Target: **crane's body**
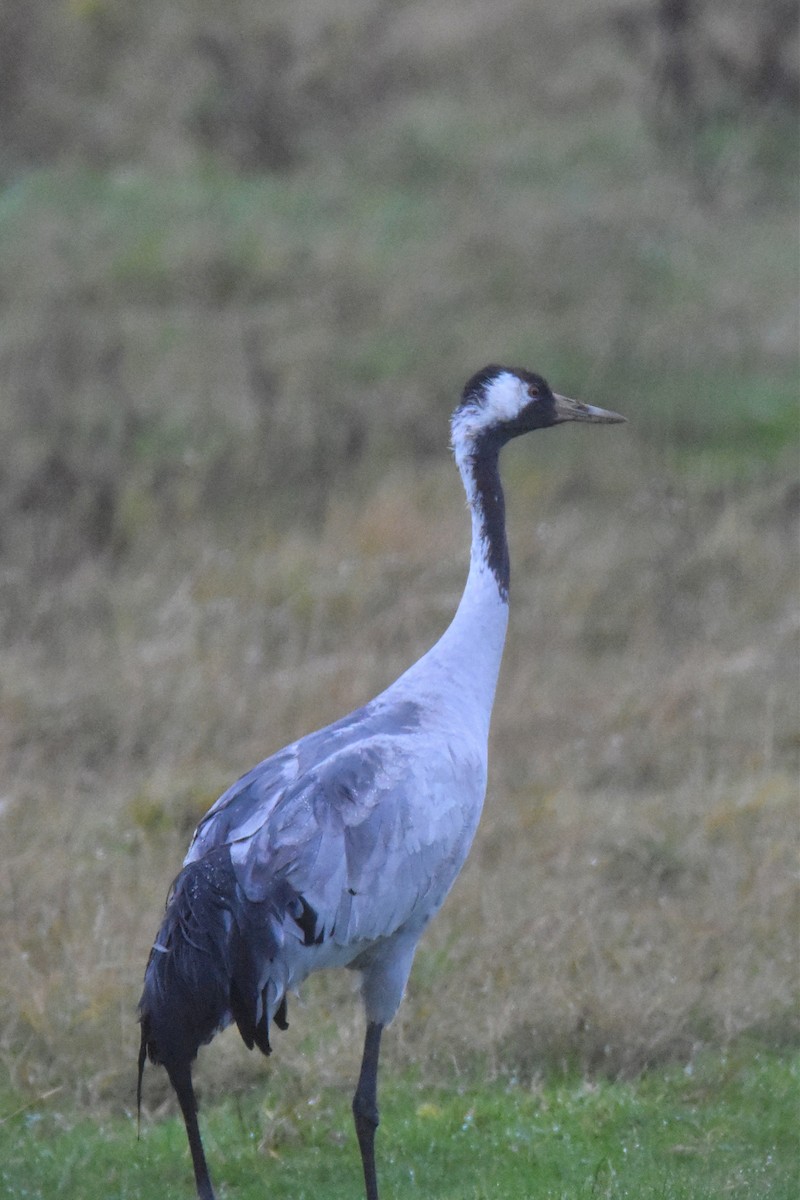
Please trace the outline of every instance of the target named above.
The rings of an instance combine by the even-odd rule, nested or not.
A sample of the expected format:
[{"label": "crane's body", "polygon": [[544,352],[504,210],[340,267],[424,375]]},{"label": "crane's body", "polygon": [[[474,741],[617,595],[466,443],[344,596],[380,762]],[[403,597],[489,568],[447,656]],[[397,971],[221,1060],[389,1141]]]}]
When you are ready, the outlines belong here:
[{"label": "crane's body", "polygon": [[486,786],[489,725],[508,619],[508,556],[498,462],[499,447],[516,434],[570,420],[612,422],[622,417],[554,395],[540,377],[515,369],[489,367],[469,381],[452,421],[453,446],[473,519],[470,568],[463,596],[450,626],[432,648],[380,695],[343,719],[284,748],[249,771],[218,799],[196,830],[149,960],[140,1008],[142,1029],[138,1087],[146,1054],[166,1067],[184,1112],[200,1200],[214,1200],[198,1128],[190,1067],[200,1045],[233,1020],[248,1046],[270,1053],[270,1025],[286,1028],[287,995],[315,970],[343,966],[360,971],[367,1027],[362,1071],[353,1104],[368,1200],[378,1200],[373,1141],[377,1123],[376,1080],[381,1032],[400,1006],[419,937],[444,900],[467,857],[480,817]]}]

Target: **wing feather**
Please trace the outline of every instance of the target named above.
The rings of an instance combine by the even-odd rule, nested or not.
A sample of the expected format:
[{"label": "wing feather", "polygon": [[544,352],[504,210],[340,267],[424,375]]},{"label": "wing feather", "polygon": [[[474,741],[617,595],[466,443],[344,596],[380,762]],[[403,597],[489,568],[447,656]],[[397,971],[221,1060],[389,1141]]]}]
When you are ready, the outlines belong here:
[{"label": "wing feather", "polygon": [[438,908],[464,861],[474,834],[479,808],[474,797],[482,798],[485,773],[479,760],[458,766],[451,755],[412,753],[402,737],[378,738],[343,751],[292,785],[257,832],[232,844],[231,855],[243,892],[254,901],[260,900],[276,878],[285,877],[319,916],[318,935],[345,946],[388,936],[411,921],[423,925]]}]

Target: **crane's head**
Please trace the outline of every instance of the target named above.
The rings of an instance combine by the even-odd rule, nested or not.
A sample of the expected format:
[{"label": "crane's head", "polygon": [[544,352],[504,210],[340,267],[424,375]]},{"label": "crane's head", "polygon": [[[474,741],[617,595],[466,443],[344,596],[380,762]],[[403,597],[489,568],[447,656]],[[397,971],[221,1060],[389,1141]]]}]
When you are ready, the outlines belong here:
[{"label": "crane's head", "polygon": [[457,456],[486,438],[498,446],[521,434],[571,421],[599,423],[622,423],[627,419],[615,413],[571,399],[553,392],[543,377],[523,369],[489,365],[472,377],[465,386],[460,404],[453,414],[451,425],[453,446]]}]

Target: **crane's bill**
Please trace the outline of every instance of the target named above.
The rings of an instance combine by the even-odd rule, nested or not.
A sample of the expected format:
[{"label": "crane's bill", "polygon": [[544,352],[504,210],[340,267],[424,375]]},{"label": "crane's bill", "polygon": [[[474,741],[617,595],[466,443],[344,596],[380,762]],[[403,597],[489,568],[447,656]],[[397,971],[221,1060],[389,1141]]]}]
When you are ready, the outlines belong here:
[{"label": "crane's bill", "polygon": [[627,418],[610,410],[606,410],[596,406],[585,404],[579,401],[554,393],[555,408],[557,423],[572,421],[599,423],[625,423]]}]

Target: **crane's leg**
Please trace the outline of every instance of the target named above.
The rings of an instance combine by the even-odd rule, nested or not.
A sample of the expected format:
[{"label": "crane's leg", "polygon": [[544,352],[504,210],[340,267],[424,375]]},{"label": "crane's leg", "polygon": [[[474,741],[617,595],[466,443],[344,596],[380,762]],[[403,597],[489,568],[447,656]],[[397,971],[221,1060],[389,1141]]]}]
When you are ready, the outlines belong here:
[{"label": "crane's leg", "polygon": [[166,1068],[178,1098],[185,1124],[192,1160],[198,1200],[216,1200],[206,1161],[197,1118],[197,1103],[192,1083],[190,1066],[182,1064],[178,1067]]},{"label": "crane's leg", "polygon": [[368,1021],[359,1079],[352,1103],[356,1131],[362,1160],[366,1191],[366,1200],[379,1200],[375,1164],[374,1145],[375,1131],[379,1123],[379,1115],[377,1103],[377,1078],[380,1046],[383,1024]]}]

